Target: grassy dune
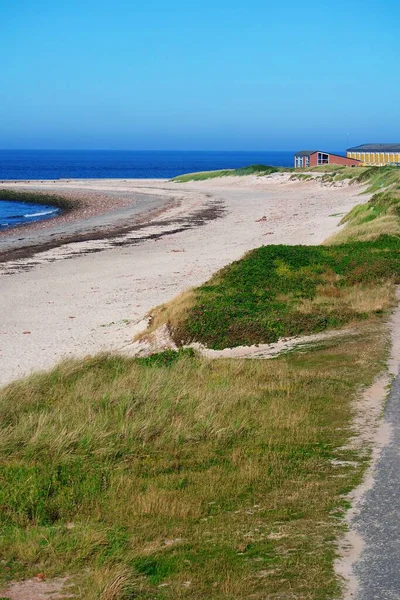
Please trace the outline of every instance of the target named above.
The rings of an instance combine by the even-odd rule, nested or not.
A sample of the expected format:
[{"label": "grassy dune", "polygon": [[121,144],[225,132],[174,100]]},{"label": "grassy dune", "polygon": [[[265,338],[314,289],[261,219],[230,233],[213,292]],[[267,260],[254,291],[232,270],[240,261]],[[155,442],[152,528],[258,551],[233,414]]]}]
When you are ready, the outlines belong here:
[{"label": "grassy dune", "polygon": [[220,349],[233,346],[275,342],[282,337],[313,333],[329,328],[336,328],[355,321],[379,316],[394,304],[394,287],[400,280],[400,264],[399,260],[400,240],[384,236],[378,241],[366,243],[356,243],[339,246],[265,246],[250,252],[244,258],[229,265],[216,274],[205,284],[180,296],[176,301],[158,307],[151,312],[153,321],[148,332],[166,323],[175,342],[179,345],[200,342],[211,348]]},{"label": "grassy dune", "polygon": [[333,541],[342,527],[340,517],[347,504],[342,496],[359,481],[366,456],[343,448],[350,438],[351,402],[362,385],[369,384],[382,367],[386,344],[381,325],[360,328],[358,336],[299,354],[293,354],[270,361],[209,361],[179,352],[137,360],[103,356],[86,361],[64,363],[48,374],[34,376],[0,391],[1,507],[0,554],[4,559],[0,569],[1,580],[29,577],[40,571],[47,576],[70,574],[77,576],[77,597],[87,600],[210,598],[216,599],[277,598],[290,598],[333,598],[339,592],[332,565],[335,552]]},{"label": "grassy dune", "polygon": [[170,180],[179,183],[183,183],[191,181],[199,181],[222,177],[231,176],[258,175],[268,175],[276,172],[288,170],[288,169],[279,168],[266,165],[250,165],[250,166],[241,168],[220,170],[186,174],[176,177]]},{"label": "grassy dune", "polygon": [[367,185],[366,192],[374,194],[368,202],[357,206],[347,215],[342,220],[342,224],[347,224],[344,229],[330,238],[326,243],[339,244],[351,242],[356,240],[361,241],[377,240],[381,235],[390,235],[400,239],[400,169],[396,167],[372,167],[365,170],[353,180],[358,183],[363,183]]}]

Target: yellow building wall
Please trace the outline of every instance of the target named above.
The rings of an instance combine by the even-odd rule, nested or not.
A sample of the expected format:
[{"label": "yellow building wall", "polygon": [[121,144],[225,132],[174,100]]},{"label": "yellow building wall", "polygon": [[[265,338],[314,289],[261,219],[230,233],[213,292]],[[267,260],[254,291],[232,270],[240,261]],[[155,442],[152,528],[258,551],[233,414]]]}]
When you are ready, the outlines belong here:
[{"label": "yellow building wall", "polygon": [[386,152],[369,152],[365,153],[355,152],[347,152],[347,157],[356,159],[361,161],[364,166],[381,166],[393,163],[395,162],[400,163],[400,153]]}]

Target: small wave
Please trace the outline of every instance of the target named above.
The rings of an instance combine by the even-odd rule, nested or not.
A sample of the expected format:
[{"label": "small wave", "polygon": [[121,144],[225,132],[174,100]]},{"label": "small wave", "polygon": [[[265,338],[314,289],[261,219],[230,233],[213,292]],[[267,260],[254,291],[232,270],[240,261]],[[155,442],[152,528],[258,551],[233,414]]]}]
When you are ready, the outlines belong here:
[{"label": "small wave", "polygon": [[54,209],[50,210],[44,211],[28,214],[21,215],[25,218],[33,218],[46,215],[58,212],[57,209]]}]

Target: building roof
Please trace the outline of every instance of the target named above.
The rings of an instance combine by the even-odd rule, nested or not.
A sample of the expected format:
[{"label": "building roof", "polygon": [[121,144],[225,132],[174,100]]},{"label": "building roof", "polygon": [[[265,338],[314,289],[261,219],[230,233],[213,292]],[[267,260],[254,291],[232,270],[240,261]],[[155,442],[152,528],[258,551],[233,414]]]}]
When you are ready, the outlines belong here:
[{"label": "building roof", "polygon": [[319,151],[315,150],[303,150],[295,153],[295,156],[299,156],[300,157],[305,156],[309,156]]},{"label": "building roof", "polygon": [[[315,153],[320,152],[318,153],[326,154],[331,156],[335,156],[346,159],[348,157],[341,155],[335,153],[318,150],[302,150],[304,151],[299,151],[295,153],[296,158],[297,157],[310,156]],[[347,159],[359,162],[361,162],[356,159]]]},{"label": "building roof", "polygon": [[387,143],[371,143],[369,144],[365,144],[350,148],[346,151],[351,152],[366,152],[364,151],[371,152],[400,152],[400,143],[395,144]]}]

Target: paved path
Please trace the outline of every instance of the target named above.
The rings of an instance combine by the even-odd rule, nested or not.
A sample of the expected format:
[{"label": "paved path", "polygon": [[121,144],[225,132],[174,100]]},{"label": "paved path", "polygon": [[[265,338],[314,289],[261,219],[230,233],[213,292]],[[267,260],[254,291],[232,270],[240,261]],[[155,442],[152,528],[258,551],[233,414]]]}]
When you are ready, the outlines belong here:
[{"label": "paved path", "polygon": [[376,466],[375,484],[367,493],[360,513],[353,522],[354,527],[364,540],[365,547],[358,561],[354,566],[354,573],[359,583],[359,589],[355,596],[356,600],[400,600],[400,374],[394,381],[385,411],[385,420],[390,423],[392,430],[391,441],[383,450]]}]

